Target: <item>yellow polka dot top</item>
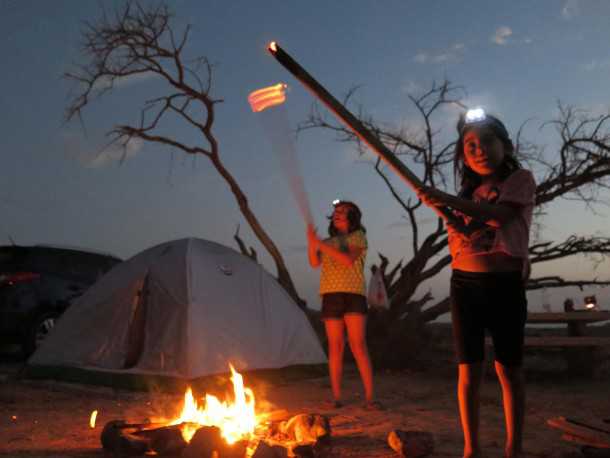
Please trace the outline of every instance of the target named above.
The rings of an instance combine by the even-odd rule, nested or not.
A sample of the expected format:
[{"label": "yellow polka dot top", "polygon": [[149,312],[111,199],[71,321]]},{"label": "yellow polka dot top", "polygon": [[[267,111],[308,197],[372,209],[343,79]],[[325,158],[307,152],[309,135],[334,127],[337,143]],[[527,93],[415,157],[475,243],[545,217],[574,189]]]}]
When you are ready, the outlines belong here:
[{"label": "yellow polka dot top", "polygon": [[363,248],[362,253],[351,266],[345,266],[330,256],[320,253],[321,257],[320,295],[339,292],[365,295],[364,265],[368,246],[365,234],[362,230],[357,230],[348,234],[340,235],[324,240],[324,242],[333,246],[344,252],[348,252],[348,246],[358,247]]}]

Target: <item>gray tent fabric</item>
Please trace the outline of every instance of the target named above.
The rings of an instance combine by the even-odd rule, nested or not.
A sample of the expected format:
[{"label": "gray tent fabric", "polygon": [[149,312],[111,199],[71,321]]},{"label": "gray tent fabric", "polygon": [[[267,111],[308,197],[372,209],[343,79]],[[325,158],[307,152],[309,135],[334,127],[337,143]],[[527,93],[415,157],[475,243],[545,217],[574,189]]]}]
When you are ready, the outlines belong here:
[{"label": "gray tent fabric", "polygon": [[52,332],[28,361],[30,367],[59,367],[108,372],[117,374],[160,375],[189,380],[210,375],[228,372],[229,362],[238,370],[283,368],[288,366],[322,364],[326,362],[326,356],[305,314],[271,275],[255,262],[232,249],[213,242],[195,238],[187,238],[157,245],[116,266],[98,281],[65,312]]}]

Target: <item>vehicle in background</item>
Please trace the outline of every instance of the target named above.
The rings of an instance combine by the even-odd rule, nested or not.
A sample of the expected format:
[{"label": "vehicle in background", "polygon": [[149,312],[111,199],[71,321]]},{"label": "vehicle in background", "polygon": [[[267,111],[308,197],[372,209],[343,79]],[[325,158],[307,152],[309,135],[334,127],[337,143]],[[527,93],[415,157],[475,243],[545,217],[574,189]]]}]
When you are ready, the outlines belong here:
[{"label": "vehicle in background", "polygon": [[48,246],[13,246],[0,246],[0,339],[3,343],[20,344],[25,356],[30,356],[54,326],[55,322],[77,297],[81,295],[106,272],[122,261],[116,256],[77,249]]}]

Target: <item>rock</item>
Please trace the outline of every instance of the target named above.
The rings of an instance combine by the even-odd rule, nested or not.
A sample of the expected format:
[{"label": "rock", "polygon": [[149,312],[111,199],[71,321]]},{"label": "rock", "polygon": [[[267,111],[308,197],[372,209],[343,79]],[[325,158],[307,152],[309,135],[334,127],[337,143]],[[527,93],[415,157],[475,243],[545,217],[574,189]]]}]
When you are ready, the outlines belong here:
[{"label": "rock", "polygon": [[407,458],[413,458],[424,457],[432,453],[434,449],[434,441],[431,433],[423,431],[409,431],[393,430],[388,435],[388,445],[401,456]]}]

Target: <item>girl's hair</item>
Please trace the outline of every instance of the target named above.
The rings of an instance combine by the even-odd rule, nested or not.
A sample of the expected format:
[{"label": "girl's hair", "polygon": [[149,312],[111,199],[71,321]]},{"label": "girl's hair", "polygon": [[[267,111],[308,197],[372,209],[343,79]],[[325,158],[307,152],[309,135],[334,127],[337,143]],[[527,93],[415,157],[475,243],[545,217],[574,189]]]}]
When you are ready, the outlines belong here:
[{"label": "girl's hair", "polygon": [[514,155],[515,149],[507,130],[503,123],[497,118],[487,114],[484,120],[469,124],[465,123],[464,116],[462,113],[456,127],[458,131],[459,135],[455,148],[454,161],[454,174],[455,182],[460,186],[458,196],[465,198],[471,198],[474,191],[481,183],[481,177],[469,167],[466,164],[464,158],[464,147],[463,142],[465,134],[470,128],[479,127],[484,127],[490,129],[502,143],[504,147],[504,159],[499,169],[498,173],[500,180],[504,180],[516,170],[522,168],[518,160]]},{"label": "girl's hair", "polygon": [[[358,206],[354,203],[350,201],[340,201],[334,205],[334,209],[340,206],[345,206],[349,207],[347,216],[349,224],[348,233],[351,233],[357,230],[361,230],[366,233],[366,229],[361,223],[361,219],[362,215],[361,211]],[[327,217],[330,221],[328,229],[328,234],[332,237],[339,235],[339,231],[334,227],[332,215]]]}]

